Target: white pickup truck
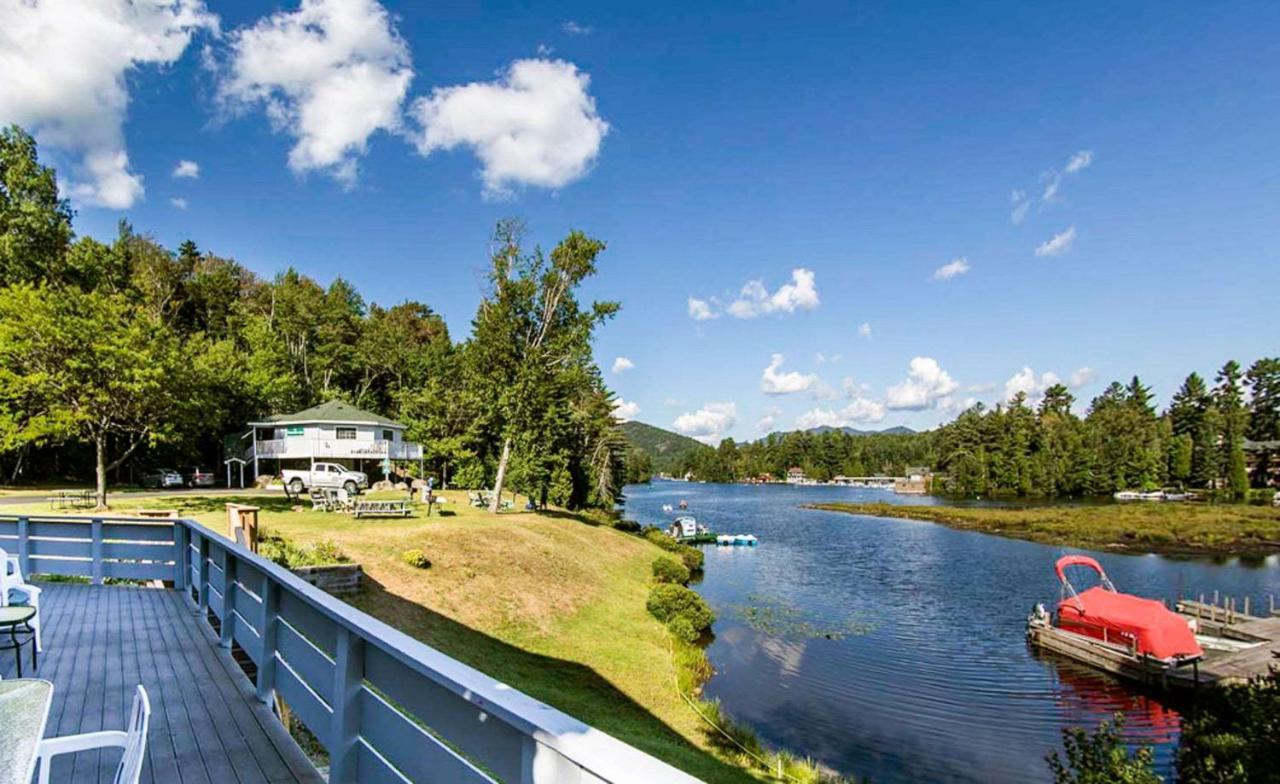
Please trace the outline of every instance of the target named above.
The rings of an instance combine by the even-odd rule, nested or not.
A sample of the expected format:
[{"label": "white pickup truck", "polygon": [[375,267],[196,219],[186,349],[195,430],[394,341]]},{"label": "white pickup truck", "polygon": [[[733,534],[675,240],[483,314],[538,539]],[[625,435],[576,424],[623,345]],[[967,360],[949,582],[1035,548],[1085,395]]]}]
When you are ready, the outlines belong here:
[{"label": "white pickup truck", "polygon": [[283,481],[292,492],[298,493],[310,488],[341,488],[352,494],[368,487],[368,478],[366,474],[348,469],[340,464],[316,462],[310,470],[285,469],[282,473]]}]

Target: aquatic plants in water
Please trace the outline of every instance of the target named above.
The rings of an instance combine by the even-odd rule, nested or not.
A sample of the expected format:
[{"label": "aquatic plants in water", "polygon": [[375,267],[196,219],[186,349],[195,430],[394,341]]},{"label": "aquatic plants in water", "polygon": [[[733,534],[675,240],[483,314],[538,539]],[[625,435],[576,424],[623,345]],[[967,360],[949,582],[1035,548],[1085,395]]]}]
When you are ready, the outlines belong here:
[{"label": "aquatic plants in water", "polygon": [[866,633],[871,627],[851,616],[833,622],[809,614],[782,599],[758,594],[748,594],[747,603],[731,605],[729,615],[758,632],[772,637],[839,640],[854,635]]}]

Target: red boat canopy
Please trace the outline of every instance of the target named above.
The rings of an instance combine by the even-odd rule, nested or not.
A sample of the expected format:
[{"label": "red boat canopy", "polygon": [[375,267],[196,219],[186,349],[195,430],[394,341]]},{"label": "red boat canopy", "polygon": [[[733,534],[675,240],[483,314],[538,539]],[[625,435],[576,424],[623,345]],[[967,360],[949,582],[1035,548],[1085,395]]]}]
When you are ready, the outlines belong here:
[{"label": "red boat canopy", "polygon": [[[1058,576],[1073,595],[1062,600],[1058,605],[1059,627],[1118,644],[1132,645],[1137,653],[1146,654],[1161,660],[1203,657],[1203,652],[1186,620],[1165,608],[1161,602],[1114,591],[1097,561],[1087,556],[1072,555],[1060,558],[1055,567]],[[1090,566],[1100,574],[1106,587],[1096,586],[1076,595],[1064,575],[1064,568],[1074,565]]]}]

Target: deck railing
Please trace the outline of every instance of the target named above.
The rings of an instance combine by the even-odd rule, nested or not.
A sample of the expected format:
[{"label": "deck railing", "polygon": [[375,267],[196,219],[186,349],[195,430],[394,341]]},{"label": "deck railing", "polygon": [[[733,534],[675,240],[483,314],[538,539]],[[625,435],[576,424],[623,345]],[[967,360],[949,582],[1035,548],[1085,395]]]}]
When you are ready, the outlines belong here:
[{"label": "deck railing", "polygon": [[256,451],[257,458],[283,459],[331,458],[416,460],[423,456],[422,445],[415,442],[389,441],[388,440],[283,438],[285,439],[256,440],[245,452],[245,459],[252,460]]},{"label": "deck railing", "polygon": [[693,782],[697,780],[638,750],[449,657],[312,586],[285,569],[189,520],[144,521],[117,517],[0,516],[0,548],[18,556],[26,573],[85,576],[97,585],[110,577],[168,581],[186,596],[194,612],[219,618],[221,646],[238,645],[257,666],[257,697],[268,704],[278,694],[330,753],[330,782],[517,782],[524,784],[611,782]]}]

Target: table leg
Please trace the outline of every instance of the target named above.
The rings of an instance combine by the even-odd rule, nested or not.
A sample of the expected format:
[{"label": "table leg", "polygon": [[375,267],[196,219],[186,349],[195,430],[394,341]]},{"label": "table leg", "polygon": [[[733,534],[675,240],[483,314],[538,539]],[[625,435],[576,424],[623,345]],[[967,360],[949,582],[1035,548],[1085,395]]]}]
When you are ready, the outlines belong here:
[{"label": "table leg", "polygon": [[24,626],[30,636],[29,641],[32,646],[32,668],[34,672],[38,672],[38,647],[35,643],[35,631],[30,625],[29,621],[24,623]]},{"label": "table leg", "polygon": [[21,646],[17,638],[17,623],[10,625],[10,634],[13,645],[15,651],[15,655],[17,678],[22,678],[21,650]]}]

